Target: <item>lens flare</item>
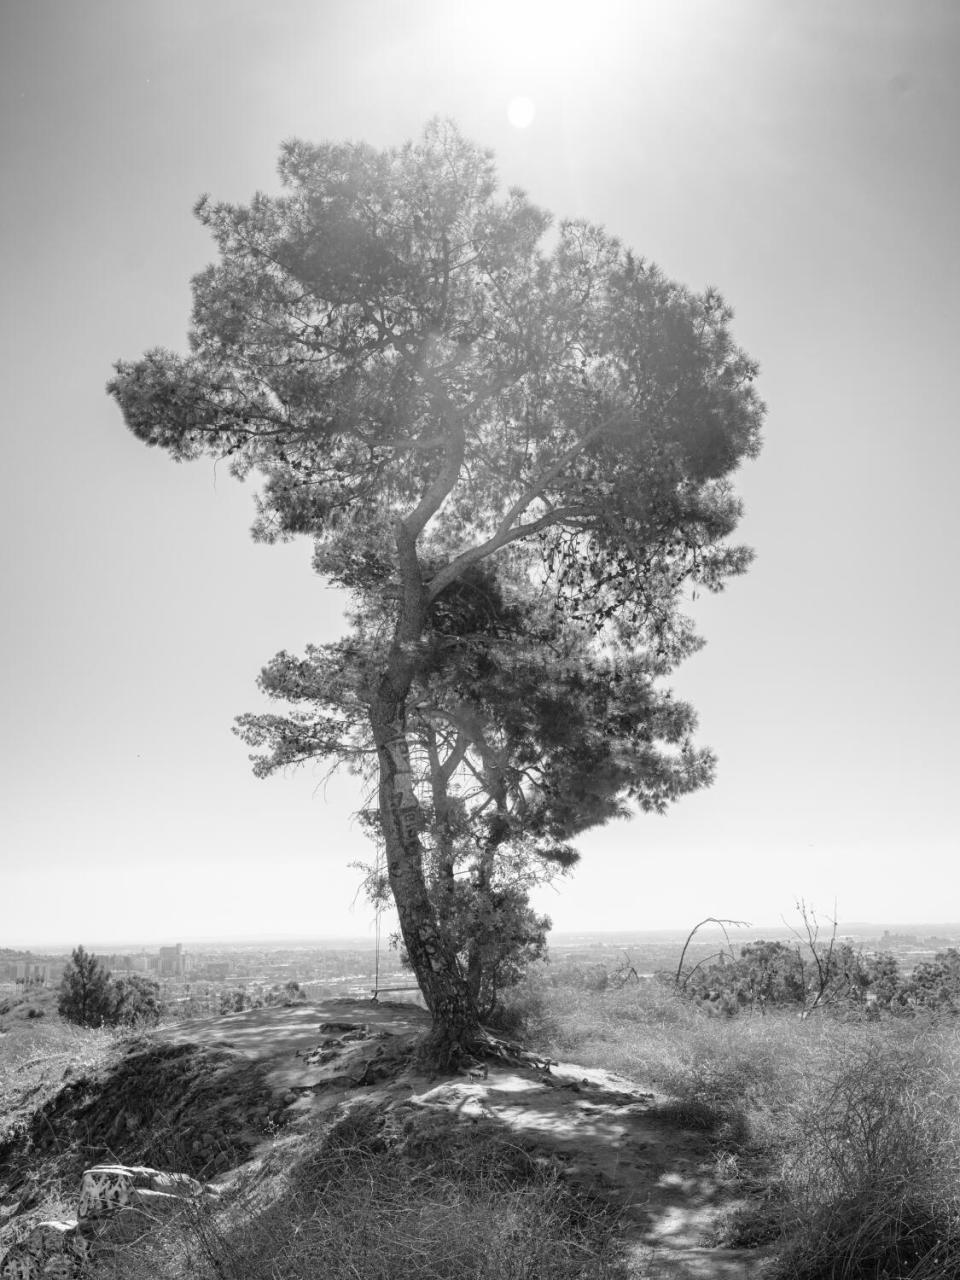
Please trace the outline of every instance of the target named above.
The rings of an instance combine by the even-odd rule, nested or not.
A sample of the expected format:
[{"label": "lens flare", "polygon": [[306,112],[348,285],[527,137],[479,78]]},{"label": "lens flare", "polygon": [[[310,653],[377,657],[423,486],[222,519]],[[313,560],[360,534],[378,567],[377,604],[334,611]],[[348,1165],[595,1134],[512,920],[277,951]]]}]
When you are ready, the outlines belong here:
[{"label": "lens flare", "polygon": [[529,97],[515,97],[510,102],[507,111],[509,123],[516,128],[521,129],[528,127],[533,121],[535,114],[535,104]]}]

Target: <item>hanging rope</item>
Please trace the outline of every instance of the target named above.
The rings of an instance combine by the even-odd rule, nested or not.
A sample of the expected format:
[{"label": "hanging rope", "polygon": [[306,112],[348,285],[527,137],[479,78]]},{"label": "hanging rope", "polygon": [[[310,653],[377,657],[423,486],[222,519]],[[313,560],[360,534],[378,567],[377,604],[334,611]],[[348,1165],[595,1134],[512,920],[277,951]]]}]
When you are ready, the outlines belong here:
[{"label": "hanging rope", "polygon": [[377,999],[379,991],[379,972],[381,937],[381,918],[383,906],[380,892],[381,880],[381,863],[383,848],[383,837],[381,831],[376,840],[375,867],[375,882],[377,890],[375,921],[375,980],[373,998]]}]

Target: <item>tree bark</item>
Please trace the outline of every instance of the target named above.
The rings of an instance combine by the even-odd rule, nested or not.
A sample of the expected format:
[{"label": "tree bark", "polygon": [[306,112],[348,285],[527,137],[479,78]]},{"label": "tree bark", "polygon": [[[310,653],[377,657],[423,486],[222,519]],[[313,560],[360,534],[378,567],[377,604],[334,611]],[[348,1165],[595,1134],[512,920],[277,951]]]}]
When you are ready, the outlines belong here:
[{"label": "tree bark", "polygon": [[[475,741],[483,762],[485,783],[488,792],[494,800],[496,808],[476,868],[474,884],[479,900],[488,904],[496,852],[508,833],[509,828],[506,816],[507,806],[507,791],[504,773],[496,754],[482,733],[477,733]],[[471,997],[479,1009],[485,965],[491,961],[488,950],[492,941],[496,952],[496,937],[492,938],[488,929],[481,920],[468,946],[467,983]],[[488,1012],[493,1010],[496,998],[496,964],[494,959],[490,976],[490,994],[486,1004]]]},{"label": "tree bark", "polygon": [[438,1067],[449,1068],[480,1028],[476,1004],[472,998],[453,943],[446,934],[429,895],[424,872],[424,851],[420,836],[424,818],[414,787],[406,728],[407,701],[416,673],[416,653],[426,622],[427,597],[416,545],[417,537],[451,488],[462,461],[464,441],[459,423],[451,432],[445,462],[414,513],[397,523],[397,548],[401,587],[399,612],[390,656],[370,701],[370,720],[379,766],[379,808],[389,880],[408,957],[434,1022],[426,1053]]},{"label": "tree bark", "polygon": [[371,701],[370,716],[379,764],[379,807],[389,881],[407,954],[434,1022],[426,1053],[441,1069],[451,1066],[479,1029],[478,1014],[452,941],[444,931],[429,894],[424,872],[423,846],[419,835],[425,819],[414,788],[404,712],[416,665],[401,631],[389,664]]}]

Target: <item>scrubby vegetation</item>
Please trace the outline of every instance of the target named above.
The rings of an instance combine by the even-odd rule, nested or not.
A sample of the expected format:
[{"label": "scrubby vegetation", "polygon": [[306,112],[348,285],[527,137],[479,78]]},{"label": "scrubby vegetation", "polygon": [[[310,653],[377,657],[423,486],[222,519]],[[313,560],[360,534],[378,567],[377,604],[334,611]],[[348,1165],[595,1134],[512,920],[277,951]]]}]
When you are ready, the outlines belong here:
[{"label": "scrubby vegetation", "polygon": [[[951,952],[892,988],[919,996],[868,1006],[853,989],[804,1018],[801,1000],[788,984],[766,986],[767,999],[733,1000],[727,1006],[736,1016],[717,1016],[716,1002],[697,1000],[695,985],[683,993],[673,981],[617,983],[599,966],[531,974],[513,1002],[511,1023],[561,1059],[608,1068],[649,1083],[664,1095],[667,1112],[683,1125],[709,1130],[714,1141],[718,1171],[740,1187],[743,1203],[724,1225],[725,1243],[768,1248],[771,1280],[955,1280],[960,1273],[960,1032]],[[755,983],[757,959],[784,954],[766,944],[745,947],[741,965],[724,966]]]},{"label": "scrubby vegetation", "polygon": [[829,1006],[841,1014],[864,1013],[877,1018],[883,1013],[912,1016],[921,1009],[952,1014],[960,1013],[960,951],[952,947],[938,952],[932,961],[921,962],[908,974],[901,973],[895,955],[885,952],[866,954],[833,936],[821,943],[815,927],[805,915],[809,933],[795,942],[759,940],[743,945],[736,956],[731,948],[718,954],[709,962],[678,970],[675,986],[682,995],[708,1007],[709,1011],[729,1015],[747,1010],[763,1014],[769,1009],[793,1009],[804,1013]]},{"label": "scrubby vegetation", "polygon": [[[797,948],[750,942],[735,956],[665,980],[640,980],[631,968],[539,963],[514,990],[501,1028],[551,1057],[620,1073],[657,1093],[649,1116],[666,1133],[696,1131],[712,1152],[715,1179],[728,1189],[731,1207],[711,1242],[760,1250],[767,1280],[956,1280],[960,1266],[960,968],[952,949],[904,976],[884,957],[855,963],[837,946],[817,976],[798,974]],[[202,1207],[117,1260],[117,1279],[143,1274],[199,1280],[293,1280],[305,1276],[443,1280],[447,1277],[604,1280],[648,1279],[641,1263],[626,1264],[617,1253],[622,1224],[604,1200],[564,1178],[554,1162],[500,1127],[356,1097],[336,1123],[307,1132],[285,1130],[233,1050],[198,1053],[111,1031],[80,1028],[57,1017],[54,993],[35,993],[0,1005],[0,1103],[8,1114],[0,1148],[25,1133],[38,1180],[35,1202],[48,1215],[64,1212],[83,1160],[110,1151],[122,1159],[218,1177],[250,1155],[245,1133],[226,1151],[227,1119],[274,1141],[212,1207]],[[276,1000],[297,1000],[298,991],[277,988]],[[92,1087],[101,1076],[111,1082],[109,1093]],[[722,975],[726,1000],[712,996]],[[812,1009],[809,994],[828,979]]]},{"label": "scrubby vegetation", "polygon": [[[219,1000],[220,1015],[265,1007],[288,1006],[305,1001],[306,997],[298,982],[289,981],[282,985],[274,984],[261,995],[252,995],[243,989],[238,988],[222,991]],[[195,1010],[188,1007],[187,1012],[191,1015]],[[199,1011],[206,1012],[205,1008]]]},{"label": "scrubby vegetation", "polygon": [[267,1162],[231,1188],[218,1212],[198,1207],[185,1231],[182,1226],[147,1244],[149,1259],[130,1253],[118,1263],[117,1280],[134,1280],[145,1273],[180,1280],[296,1280],[321,1275],[326,1280],[590,1280],[627,1280],[628,1272],[618,1257],[616,1218],[600,1203],[571,1189],[524,1148],[495,1131],[420,1112],[395,1112],[360,1103],[317,1143],[294,1142],[279,1147]]},{"label": "scrubby vegetation", "polygon": [[73,950],[70,961],[65,967],[58,994],[57,1008],[61,1016],[68,1021],[84,1027],[103,1027],[116,1026],[139,1027],[157,1025],[164,1012],[158,983],[136,974],[115,980],[98,956],[79,946]]},{"label": "scrubby vegetation", "polygon": [[273,1139],[269,1155],[248,1166],[213,1207],[196,1206],[188,1216],[133,1243],[103,1263],[117,1280],[150,1275],[199,1280],[298,1280],[302,1277],[408,1279],[620,1280],[629,1274],[619,1258],[617,1215],[602,1200],[566,1182],[553,1164],[494,1126],[417,1110],[359,1103],[331,1128],[291,1135],[241,1055],[230,1049],[203,1051],[126,1031],[82,1028],[57,1016],[54,993],[45,993],[42,1026],[45,1069],[33,1088],[25,1089],[22,1029],[36,1027],[19,1003],[9,1002],[0,1056],[7,1069],[11,1122],[0,1136],[0,1205],[17,1204],[15,1226],[0,1245],[0,1253],[38,1220],[72,1216],[82,1168],[101,1161],[151,1165],[215,1179],[250,1158],[249,1138]]},{"label": "scrubby vegetation", "polygon": [[36,1109],[59,1088],[65,1074],[82,1074],[99,1066],[112,1052],[116,1042],[116,1033],[110,1030],[82,1028],[64,1021],[57,1014],[55,993],[43,989],[0,999],[0,1145],[28,1109]]}]

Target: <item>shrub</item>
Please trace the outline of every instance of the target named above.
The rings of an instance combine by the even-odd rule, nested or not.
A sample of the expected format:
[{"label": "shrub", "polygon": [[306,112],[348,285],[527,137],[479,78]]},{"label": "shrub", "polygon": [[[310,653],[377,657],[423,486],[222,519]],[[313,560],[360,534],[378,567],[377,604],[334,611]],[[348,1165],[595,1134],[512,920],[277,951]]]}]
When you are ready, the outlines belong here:
[{"label": "shrub", "polygon": [[161,997],[159,984],[152,980],[134,974],[116,981],[114,989],[115,1006],[111,1020],[112,1024],[134,1027],[152,1026],[158,1023],[164,1012],[164,1005]]},{"label": "shrub", "polygon": [[902,995],[904,1001],[913,1005],[935,1010],[956,1013],[960,1008],[960,952],[955,948],[949,948],[936,954],[932,962],[922,962],[916,966],[909,979],[903,984]]},{"label": "shrub", "polygon": [[253,1006],[244,990],[238,988],[220,993],[219,1011],[221,1015],[237,1012],[241,1012]]},{"label": "shrub", "polygon": [[80,1026],[95,1027],[156,1025],[164,1011],[159,986],[156,982],[138,975],[132,975],[115,981],[98,957],[79,946],[73,952],[70,961],[64,970],[58,995],[58,1011],[63,1018]]},{"label": "shrub", "polygon": [[115,989],[109,972],[95,954],[86,952],[82,945],[75,948],[62,976],[58,999],[58,1010],[62,1017],[81,1026],[95,1027],[111,1024],[115,1019],[117,999]]},{"label": "shrub", "polygon": [[[960,1129],[956,1101],[960,1084],[956,1045],[935,1028],[911,1039],[896,1022],[855,1030],[825,1026],[822,1035],[805,1034],[792,1064],[784,1069],[764,1139],[773,1162],[773,1213],[769,1202],[762,1211],[771,1236],[779,1239],[780,1259],[774,1274],[786,1280],[849,1280],[903,1277],[919,1280],[953,1280],[960,1271],[960,1217],[956,1187],[960,1178]],[[746,1236],[752,1231],[749,1213],[739,1227]]]},{"label": "shrub", "polygon": [[[780,1255],[769,1280],[955,1280],[960,1273],[960,1045],[951,1015],[938,1019],[927,1007],[923,1017],[852,1023],[823,1012],[802,1020],[786,1010],[732,1019],[710,1017],[694,1002],[679,998],[659,983],[588,994],[578,986],[540,985],[539,1026],[554,1029],[545,1048],[584,1063],[617,1071],[668,1095],[658,1115],[711,1133],[718,1161],[740,1178],[744,1205],[728,1222],[723,1237],[730,1244],[772,1246]],[[886,973],[890,992],[895,969],[883,963],[876,966],[877,981]]]},{"label": "shrub", "polygon": [[552,1015],[550,1002],[540,983],[527,975],[506,993],[498,1008],[487,1024],[495,1030],[514,1038],[536,1043],[555,1037],[558,1027],[556,1020]]}]

